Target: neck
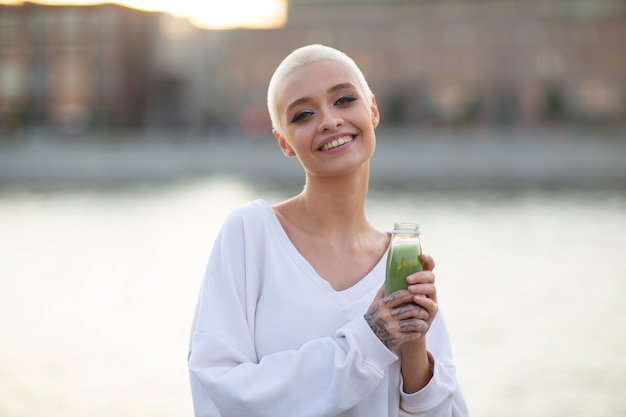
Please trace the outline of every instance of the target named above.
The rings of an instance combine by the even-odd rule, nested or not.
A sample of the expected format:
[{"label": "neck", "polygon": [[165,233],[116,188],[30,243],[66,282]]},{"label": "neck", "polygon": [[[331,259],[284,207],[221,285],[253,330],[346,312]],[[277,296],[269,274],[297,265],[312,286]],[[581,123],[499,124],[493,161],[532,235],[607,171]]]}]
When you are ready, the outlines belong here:
[{"label": "neck", "polygon": [[354,172],[341,177],[312,177],[308,176],[304,190],[296,198],[306,216],[310,221],[309,227],[322,233],[326,233],[330,235],[337,234],[345,236],[349,236],[363,231],[369,227],[365,212],[365,203],[368,189],[369,173],[369,164],[364,164],[361,168]]}]

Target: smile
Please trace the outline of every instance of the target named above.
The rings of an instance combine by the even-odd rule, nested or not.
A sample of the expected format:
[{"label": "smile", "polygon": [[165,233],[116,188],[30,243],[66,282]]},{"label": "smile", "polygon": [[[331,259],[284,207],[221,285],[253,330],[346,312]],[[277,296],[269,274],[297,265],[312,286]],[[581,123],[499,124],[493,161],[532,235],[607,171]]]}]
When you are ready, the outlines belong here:
[{"label": "smile", "polygon": [[324,145],[321,149],[322,151],[326,151],[337,147],[350,142],[354,140],[353,136],[347,135],[342,137],[341,137],[330,142]]}]

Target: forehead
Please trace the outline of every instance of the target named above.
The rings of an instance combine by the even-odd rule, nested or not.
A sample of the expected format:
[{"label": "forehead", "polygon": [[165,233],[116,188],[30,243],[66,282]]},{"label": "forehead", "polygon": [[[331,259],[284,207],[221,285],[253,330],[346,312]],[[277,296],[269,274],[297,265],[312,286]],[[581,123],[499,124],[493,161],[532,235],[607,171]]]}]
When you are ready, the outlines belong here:
[{"label": "forehead", "polygon": [[277,89],[277,105],[282,108],[295,100],[305,97],[311,97],[321,94],[326,94],[329,88],[342,83],[349,83],[353,85],[358,89],[359,87],[358,79],[352,70],[345,64],[331,60],[320,60],[299,67],[288,73],[283,79]]}]

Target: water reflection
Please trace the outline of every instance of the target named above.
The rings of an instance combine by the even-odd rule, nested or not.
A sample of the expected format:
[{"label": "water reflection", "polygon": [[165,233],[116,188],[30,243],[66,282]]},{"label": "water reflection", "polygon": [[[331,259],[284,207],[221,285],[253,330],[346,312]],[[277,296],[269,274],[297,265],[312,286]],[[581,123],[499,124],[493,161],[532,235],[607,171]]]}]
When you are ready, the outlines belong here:
[{"label": "water reflection", "polygon": [[[258,188],[251,184],[224,177],[170,186],[99,191],[71,190],[43,193],[14,190],[0,193],[0,327],[4,330],[0,352],[0,415],[57,416],[177,416],[192,415],[185,360],[189,325],[206,257],[223,218],[233,207],[258,197],[274,203],[288,195],[284,189]],[[404,194],[394,189],[373,188],[367,211],[377,226],[388,229],[395,220],[415,220],[422,225],[424,249],[436,257],[441,304],[452,333],[460,379],[474,416],[621,416],[626,414],[626,401],[621,394],[626,383],[625,337],[626,317],[621,308],[626,265],[620,236],[626,231],[626,196],[611,191],[550,193],[529,190],[512,193],[423,191]]]}]

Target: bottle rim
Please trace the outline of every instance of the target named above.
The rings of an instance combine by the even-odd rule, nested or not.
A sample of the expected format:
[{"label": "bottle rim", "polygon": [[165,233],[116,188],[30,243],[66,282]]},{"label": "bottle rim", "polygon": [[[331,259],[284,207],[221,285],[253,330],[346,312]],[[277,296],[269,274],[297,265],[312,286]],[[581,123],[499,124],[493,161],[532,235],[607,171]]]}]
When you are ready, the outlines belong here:
[{"label": "bottle rim", "polygon": [[419,226],[419,224],[411,222],[395,222],[394,224],[394,228],[392,232],[393,234],[404,233],[418,234],[418,236],[421,232]]}]

